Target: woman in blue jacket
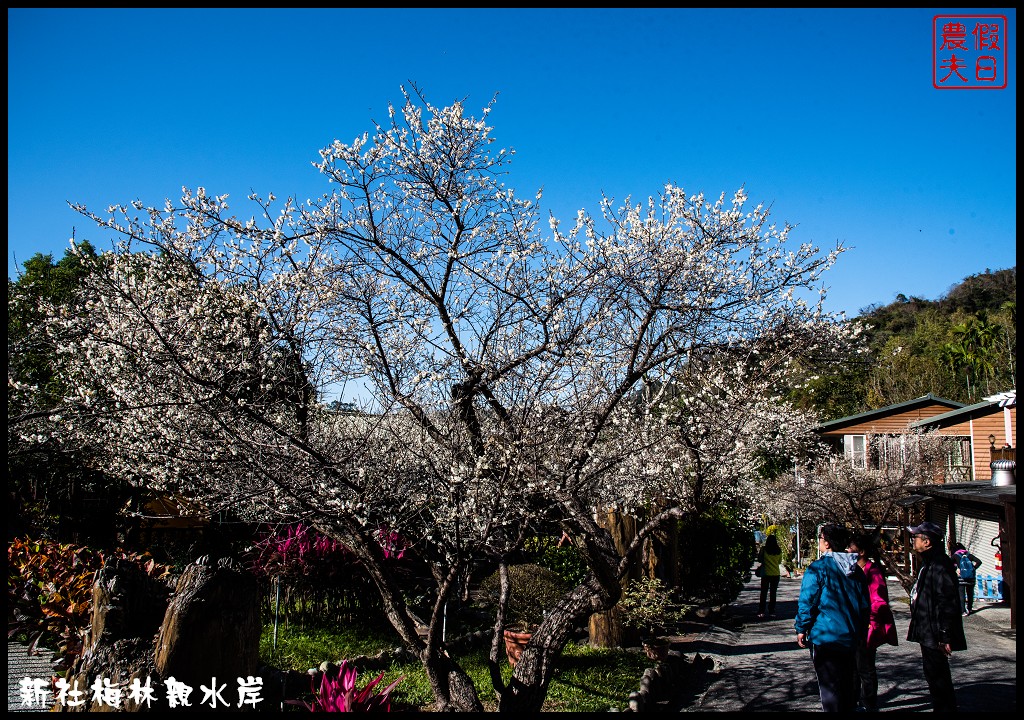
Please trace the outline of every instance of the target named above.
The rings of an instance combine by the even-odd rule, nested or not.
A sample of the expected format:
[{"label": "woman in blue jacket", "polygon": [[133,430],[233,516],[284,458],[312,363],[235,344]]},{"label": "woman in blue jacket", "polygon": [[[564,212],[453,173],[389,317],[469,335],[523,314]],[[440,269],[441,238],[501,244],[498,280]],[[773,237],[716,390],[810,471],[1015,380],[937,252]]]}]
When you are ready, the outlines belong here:
[{"label": "woman in blue jacket", "polygon": [[835,712],[854,711],[857,700],[856,650],[861,637],[866,631],[869,606],[865,576],[857,563],[858,554],[845,552],[850,536],[846,529],[837,525],[823,525],[818,534],[820,558],[809,565],[803,577],[795,625],[797,643],[801,648],[809,647],[818,683],[823,711]]}]

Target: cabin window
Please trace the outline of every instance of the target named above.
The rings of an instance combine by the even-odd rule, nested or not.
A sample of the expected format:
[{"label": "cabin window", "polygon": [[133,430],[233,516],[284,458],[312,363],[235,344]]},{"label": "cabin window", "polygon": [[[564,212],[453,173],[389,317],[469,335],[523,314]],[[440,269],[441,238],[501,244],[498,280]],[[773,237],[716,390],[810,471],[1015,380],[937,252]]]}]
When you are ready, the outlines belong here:
[{"label": "cabin window", "polygon": [[905,468],[908,462],[908,451],[905,435],[878,435],[872,437],[869,450],[869,462],[872,469],[877,470],[901,470]]},{"label": "cabin window", "polygon": [[851,463],[853,467],[862,469],[866,468],[866,463],[867,459],[866,452],[866,435],[844,435],[844,455]]},{"label": "cabin window", "polygon": [[972,464],[971,441],[970,437],[952,437],[947,440],[947,482],[968,482],[972,480]]}]

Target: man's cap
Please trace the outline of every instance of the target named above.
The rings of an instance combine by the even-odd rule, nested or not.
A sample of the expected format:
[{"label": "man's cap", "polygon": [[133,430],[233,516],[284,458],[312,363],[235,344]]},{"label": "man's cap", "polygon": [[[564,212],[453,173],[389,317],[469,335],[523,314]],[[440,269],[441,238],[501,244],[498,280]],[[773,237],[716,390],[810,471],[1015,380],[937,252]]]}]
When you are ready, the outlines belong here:
[{"label": "man's cap", "polygon": [[911,535],[924,534],[936,539],[942,539],[944,536],[944,532],[941,527],[934,523],[929,521],[925,521],[916,526],[907,526],[907,530]]}]

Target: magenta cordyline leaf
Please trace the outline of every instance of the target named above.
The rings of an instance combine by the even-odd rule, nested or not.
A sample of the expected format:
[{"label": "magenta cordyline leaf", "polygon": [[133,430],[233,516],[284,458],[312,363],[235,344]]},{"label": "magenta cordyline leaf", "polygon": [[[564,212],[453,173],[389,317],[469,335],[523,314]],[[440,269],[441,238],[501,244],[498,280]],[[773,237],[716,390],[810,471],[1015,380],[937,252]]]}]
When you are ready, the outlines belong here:
[{"label": "magenta cordyline leaf", "polygon": [[[313,572],[330,574],[340,571],[344,572],[349,564],[356,562],[354,555],[345,544],[320,533],[302,523],[275,530],[271,529],[258,545],[259,553],[254,567],[265,574],[283,574],[292,573],[306,575]],[[387,559],[401,559],[408,545],[398,533],[382,528],[375,534]]]},{"label": "magenta cordyline leaf", "polygon": [[377,537],[383,551],[385,558],[389,558],[401,559],[404,555],[406,544],[397,531],[389,531],[382,527],[377,530]]},{"label": "magenta cordyline leaf", "polygon": [[319,556],[327,556],[343,547],[340,543],[327,537],[319,534],[314,545],[314,549]]},{"label": "magenta cordyline leaf", "polygon": [[355,668],[348,668],[345,662],[339,670],[338,678],[332,679],[326,674],[322,677],[319,699],[324,711],[331,712],[340,712],[351,711],[351,696],[356,674]]},{"label": "magenta cordyline leaf", "polygon": [[355,682],[357,674],[357,670],[349,665],[344,661],[339,669],[339,674],[337,682],[337,686],[341,688],[342,691],[350,693],[355,687]]},{"label": "magenta cordyline leaf", "polygon": [[322,676],[320,688],[315,694],[312,702],[302,704],[308,709],[315,712],[390,711],[390,693],[402,678],[397,679],[389,685],[375,693],[374,689],[383,678],[384,672],[359,691],[354,690],[358,671],[344,660],[338,670],[337,677],[331,677],[326,674]]},{"label": "magenta cordyline leaf", "polygon": [[382,709],[386,711],[390,710],[390,694],[403,677],[398,678],[386,687],[374,694],[373,690],[380,682],[384,676],[383,672],[364,687],[356,696],[355,702],[359,706],[365,705],[367,709]]}]

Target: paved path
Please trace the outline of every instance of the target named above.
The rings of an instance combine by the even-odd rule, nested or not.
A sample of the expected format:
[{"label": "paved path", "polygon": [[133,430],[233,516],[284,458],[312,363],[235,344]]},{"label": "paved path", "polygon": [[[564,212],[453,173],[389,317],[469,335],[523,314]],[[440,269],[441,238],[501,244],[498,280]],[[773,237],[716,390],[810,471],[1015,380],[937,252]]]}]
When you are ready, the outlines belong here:
[{"label": "paved path", "polygon": [[[686,688],[681,712],[821,711],[817,686],[808,652],[796,646],[793,625],[801,581],[783,578],[780,583],[776,620],[756,620],[760,579],[752,578],[735,602],[728,607],[728,620],[715,625],[696,626],[694,633],[674,638],[674,647],[692,658],[696,653],[714,660],[715,670],[709,687]],[[969,713],[1016,712],[1016,632],[1010,628],[1008,607],[977,603],[975,614],[964,619],[969,649],[953,655],[952,665],[960,711]],[[905,592],[894,578],[888,580],[900,642],[899,647],[885,646],[878,651],[879,699],[882,711],[931,711],[921,667],[919,644],[904,641],[909,618]],[[42,678],[51,676],[50,653],[29,656],[25,645],[8,642],[8,711],[33,711],[21,705],[19,682],[24,677]]]},{"label": "paved path", "polygon": [[[684,712],[821,711],[818,689],[808,650],[797,647],[793,625],[799,593],[800,579],[781,579],[775,620],[756,620],[760,578],[752,578],[729,609],[728,619],[696,636],[678,638],[677,648],[688,654],[697,652],[715,659],[717,673],[707,690],[680,710]],[[976,603],[976,613],[964,619],[969,649],[955,653],[951,662],[959,707],[963,713],[1016,712],[1016,632],[1010,628],[1008,607]],[[910,618],[906,594],[894,577],[888,581],[900,645],[880,647],[877,656],[880,711],[932,711],[923,675],[919,644],[904,640]]]},{"label": "paved path", "polygon": [[[38,707],[22,706],[20,683],[23,678],[44,678],[48,680],[52,674],[51,651],[44,649],[35,655],[28,655],[28,646],[15,642],[9,642],[7,651],[8,675],[8,689],[7,708],[9,712],[19,712],[40,711]],[[51,689],[49,683],[45,687]]]}]

